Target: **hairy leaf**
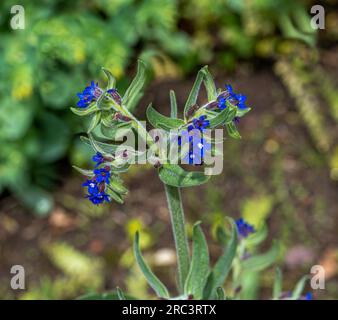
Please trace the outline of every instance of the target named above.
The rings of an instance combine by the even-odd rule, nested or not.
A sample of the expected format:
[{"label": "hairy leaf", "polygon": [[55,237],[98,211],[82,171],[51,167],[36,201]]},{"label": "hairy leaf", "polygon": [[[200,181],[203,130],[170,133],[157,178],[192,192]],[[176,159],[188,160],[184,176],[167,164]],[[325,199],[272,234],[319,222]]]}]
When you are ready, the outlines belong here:
[{"label": "hairy leaf", "polygon": [[162,182],[169,185],[177,187],[188,187],[200,185],[206,182],[210,179],[210,176],[206,176],[203,172],[188,172],[183,169],[178,165],[164,164],[159,170],[159,176]]},{"label": "hairy leaf", "polygon": [[208,246],[202,230],[198,223],[194,225],[192,239],[193,243],[192,260],[190,265],[190,269],[185,283],[184,291],[186,295],[192,294],[195,299],[201,299],[203,294],[203,290],[208,277],[209,267],[209,255]]},{"label": "hairy leaf", "polygon": [[278,243],[279,242],[274,242],[272,246],[269,251],[263,254],[257,255],[247,259],[243,261],[242,266],[243,270],[258,271],[264,270],[266,268],[273,264],[276,260],[278,256],[280,247]]},{"label": "hairy leaf", "polygon": [[134,242],[134,254],[137,262],[140,268],[147,280],[149,284],[154,290],[159,297],[165,298],[169,298],[169,294],[167,289],[165,286],[154,274],[144,260],[140,250],[139,243],[139,234],[140,233],[136,232]]},{"label": "hairy leaf", "polygon": [[122,99],[122,105],[124,105],[127,109],[131,110],[131,107],[135,107],[135,103],[133,103],[133,100],[140,94],[146,80],[146,75],[145,73],[146,67],[143,61],[139,60],[138,59],[138,64],[137,73]]},{"label": "hairy leaf", "polygon": [[165,116],[161,114],[154,109],[151,104],[150,104],[147,109],[146,113],[149,121],[152,125],[152,126],[156,128],[160,128],[165,130],[176,129],[184,125],[184,121],[180,119],[176,119],[168,117]]}]

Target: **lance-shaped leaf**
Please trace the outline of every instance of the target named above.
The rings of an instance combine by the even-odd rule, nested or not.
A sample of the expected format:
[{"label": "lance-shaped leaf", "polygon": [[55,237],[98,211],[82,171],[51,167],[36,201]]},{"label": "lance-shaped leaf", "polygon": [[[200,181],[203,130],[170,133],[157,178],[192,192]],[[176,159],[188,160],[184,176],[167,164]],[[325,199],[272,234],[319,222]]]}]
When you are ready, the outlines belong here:
[{"label": "lance-shaped leaf", "polygon": [[[235,223],[232,218],[228,218],[231,225],[231,234],[230,239],[227,244],[222,254],[216,262],[208,278],[207,283],[203,295],[205,299],[213,298],[217,287],[219,287],[223,285],[229,272],[231,268],[232,262],[236,254],[237,245],[238,239],[237,232],[237,228]],[[220,243],[224,245],[227,238],[225,231],[224,226],[219,226],[217,232]]]},{"label": "lance-shaped leaf", "polygon": [[203,80],[207,93],[208,97],[208,101],[216,100],[217,96],[217,90],[212,76],[209,71],[207,66],[206,65],[203,69],[202,67],[202,71],[204,75],[204,80]]},{"label": "lance-shaped leaf", "polygon": [[190,266],[189,272],[184,287],[184,291],[186,295],[192,294],[194,299],[201,299],[203,294],[203,290],[205,286],[207,280],[209,269],[209,255],[207,243],[202,230],[199,224],[201,223],[195,223],[193,230],[192,243],[193,241],[192,260]]},{"label": "lance-shaped leaf", "polygon": [[219,113],[214,117],[209,120],[210,122],[209,128],[215,128],[220,125],[228,123],[232,121],[236,115],[236,108],[231,108],[227,107]]},{"label": "lance-shaped leaf", "polygon": [[95,112],[99,110],[98,105],[97,107],[96,103],[92,103],[91,105],[86,108],[74,108],[72,107],[70,108],[73,113],[79,116],[86,116]]},{"label": "lance-shaped leaf", "polygon": [[307,280],[308,281],[310,276],[306,275],[299,280],[295,287],[293,291],[290,299],[292,300],[296,300],[300,298],[304,289]]},{"label": "lance-shaped leaf", "polygon": [[137,262],[140,268],[147,280],[149,284],[154,290],[159,297],[165,298],[169,298],[169,294],[167,289],[165,286],[154,274],[144,260],[140,250],[139,243],[139,234],[140,233],[136,232],[134,242],[134,254]]},{"label": "lance-shaped leaf", "polygon": [[115,149],[113,145],[110,149],[110,152],[105,152],[109,150],[108,147],[108,146],[104,148],[100,147],[105,145],[101,144],[95,140],[91,134],[89,134],[89,140],[91,144],[91,145],[95,151],[101,153],[105,155],[112,155],[113,152],[111,152]]},{"label": "lance-shaped leaf", "polygon": [[177,187],[190,187],[200,185],[206,182],[210,179],[210,176],[206,176],[203,172],[188,172],[183,169],[178,165],[164,164],[159,170],[159,176],[162,182],[169,185]]},{"label": "lance-shaped leaf", "polygon": [[187,114],[191,106],[195,105],[196,104],[200,88],[202,82],[204,77],[203,69],[201,69],[198,73],[195,81],[191,91],[186,102],[184,109],[184,116],[187,117]]},{"label": "lance-shaped leaf", "polygon": [[112,175],[111,177],[110,184],[107,186],[110,188],[114,191],[120,194],[126,194],[128,193],[128,189],[123,185],[123,180],[117,175]]},{"label": "lance-shaped leaf", "polygon": [[150,104],[147,109],[146,113],[149,121],[152,125],[152,126],[156,128],[160,128],[165,130],[176,129],[184,125],[184,121],[180,119],[175,119],[168,117],[165,116],[161,114],[154,109],[151,104]]},{"label": "lance-shaped leaf", "polygon": [[279,242],[274,242],[272,246],[269,251],[263,254],[257,255],[247,259],[242,263],[242,270],[259,271],[264,270],[275,262],[279,254],[279,251],[280,247],[278,243]]},{"label": "lance-shaped leaf", "polygon": [[94,175],[93,170],[89,170],[83,169],[73,165],[72,167],[83,175],[89,177],[93,177]]},{"label": "lance-shaped leaf", "polygon": [[125,93],[125,94],[122,99],[122,105],[124,105],[127,109],[131,110],[131,107],[135,105],[134,101],[140,94],[146,80],[146,76],[145,73],[146,67],[143,61],[139,60],[138,59],[138,64],[137,73],[135,77]]},{"label": "lance-shaped leaf", "polygon": [[97,140],[91,133],[91,139],[84,136],[81,136],[80,139],[85,143],[91,146],[96,152],[101,152],[99,153],[111,155],[112,154],[116,151],[119,146],[118,144],[114,144],[103,142],[97,141]]},{"label": "lance-shaped leaf", "polygon": [[175,92],[172,90],[170,90],[170,101],[171,111],[171,115],[170,113],[171,118],[177,118],[177,102]]},{"label": "lance-shaped leaf", "polygon": [[115,78],[109,70],[103,67],[102,68],[102,69],[106,76],[108,81],[107,82],[106,90],[112,89],[115,88],[116,84],[116,80]]},{"label": "lance-shaped leaf", "polygon": [[282,291],[282,273],[280,269],[281,268],[276,268],[275,273],[274,283],[273,288],[273,299],[277,300],[280,298]]},{"label": "lance-shaped leaf", "polygon": [[240,139],[241,137],[234,122],[228,122],[230,123],[226,123],[226,125],[227,131],[230,136],[235,139]]},{"label": "lance-shaped leaf", "polygon": [[101,124],[100,128],[101,132],[106,138],[118,141],[121,141],[122,138],[126,136],[131,129],[132,131],[132,124],[129,122],[123,123],[125,122],[117,124],[113,127],[108,127],[104,125]]}]

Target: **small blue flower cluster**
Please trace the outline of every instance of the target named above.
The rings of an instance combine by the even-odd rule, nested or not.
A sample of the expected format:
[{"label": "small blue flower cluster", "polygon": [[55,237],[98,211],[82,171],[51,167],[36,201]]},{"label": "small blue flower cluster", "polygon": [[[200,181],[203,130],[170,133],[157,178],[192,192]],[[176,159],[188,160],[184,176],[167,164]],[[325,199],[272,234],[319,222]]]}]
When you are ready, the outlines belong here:
[{"label": "small blue flower cluster", "polygon": [[81,186],[87,187],[87,191],[88,193],[85,197],[89,199],[93,204],[97,205],[102,203],[105,201],[110,203],[110,198],[106,191],[106,185],[110,185],[110,167],[106,166],[102,168],[98,168],[99,165],[103,163],[105,159],[101,153],[97,152],[92,159],[95,163],[94,175],[91,179],[87,179],[85,183]]},{"label": "small blue flower cluster", "polygon": [[189,151],[187,155],[183,158],[184,162],[190,164],[199,165],[203,164],[203,159],[206,151],[211,150],[211,144],[206,141],[203,137],[203,133],[207,128],[210,124],[210,121],[208,120],[206,115],[203,115],[198,118],[193,119],[191,124],[187,128],[187,130],[182,131],[178,139],[178,143],[181,147],[182,143],[189,143]]},{"label": "small blue flower cluster", "polygon": [[236,224],[239,236],[242,238],[245,238],[249,236],[250,234],[255,232],[255,230],[253,226],[248,223],[242,218],[241,218],[237,220],[236,219]]},{"label": "small blue flower cluster", "polygon": [[[77,106],[80,108],[87,108],[92,102],[97,100],[103,93],[103,90],[97,85],[99,84],[92,81],[91,80],[91,84],[84,89],[82,93],[78,93],[77,96],[81,99],[77,102]],[[111,89],[107,90],[107,93],[111,95],[115,102],[120,105],[121,103],[121,98],[119,94],[116,89]]]},{"label": "small blue flower cluster", "polygon": [[78,96],[80,100],[77,102],[77,106],[80,108],[85,108],[89,106],[91,102],[92,102],[98,99],[101,95],[103,91],[102,90],[98,85],[98,83],[96,83],[93,81],[91,81],[91,84],[84,89],[82,93],[78,93],[77,96]]},{"label": "small blue flower cluster", "polygon": [[230,85],[226,85],[226,90],[221,93],[217,98],[218,107],[221,111],[227,107],[226,104],[227,100],[228,101],[239,108],[240,109],[246,109],[247,107],[245,103],[245,102],[247,98],[245,95],[241,94],[236,94],[233,90],[232,86]]}]

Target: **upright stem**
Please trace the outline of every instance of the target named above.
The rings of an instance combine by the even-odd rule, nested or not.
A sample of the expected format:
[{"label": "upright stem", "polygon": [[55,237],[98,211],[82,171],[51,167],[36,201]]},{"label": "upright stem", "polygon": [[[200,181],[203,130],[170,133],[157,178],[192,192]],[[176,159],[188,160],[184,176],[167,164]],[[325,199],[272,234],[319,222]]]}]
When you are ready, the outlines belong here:
[{"label": "upright stem", "polygon": [[170,214],[172,227],[175,243],[177,259],[178,267],[178,273],[179,289],[181,294],[183,293],[185,280],[188,274],[190,262],[188,241],[185,226],[184,214],[183,209],[180,190],[178,187],[171,186],[164,184],[167,198],[168,206]]}]

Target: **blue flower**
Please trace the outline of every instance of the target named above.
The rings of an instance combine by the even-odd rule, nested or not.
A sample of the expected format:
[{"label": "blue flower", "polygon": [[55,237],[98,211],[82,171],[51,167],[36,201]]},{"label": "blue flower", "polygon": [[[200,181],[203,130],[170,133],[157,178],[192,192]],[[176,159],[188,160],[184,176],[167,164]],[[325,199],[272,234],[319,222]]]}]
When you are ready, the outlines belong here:
[{"label": "blue flower", "polygon": [[241,218],[237,220],[236,221],[237,229],[240,236],[240,237],[245,238],[249,236],[250,234],[255,232],[255,230],[253,226],[248,223],[242,218]]},{"label": "blue flower", "polygon": [[307,292],[305,296],[305,300],[313,300],[313,296],[311,292]]},{"label": "blue flower", "polygon": [[211,144],[207,142],[206,141],[205,139],[200,136],[202,135],[195,135],[191,137],[193,138],[190,142],[189,151],[187,155],[183,158],[184,162],[189,163],[190,165],[194,164],[195,165],[199,165],[203,164],[203,159],[205,155],[205,152],[211,150]]},{"label": "blue flower", "polygon": [[[203,131],[204,130],[210,125],[210,121],[205,119],[208,117],[205,115],[203,115],[198,118],[193,119],[193,128]],[[190,125],[188,128],[189,131],[189,127],[191,128],[192,127]]]},{"label": "blue flower", "polygon": [[85,197],[89,199],[93,204],[97,205],[105,201],[109,202],[111,200],[110,199],[109,195],[105,193],[105,183],[99,183],[96,178],[96,175],[93,179],[89,179],[81,186],[87,187],[88,194]]},{"label": "blue flower", "polygon": [[240,109],[244,109],[248,108],[245,103],[247,98],[245,95],[241,94],[236,94],[233,89],[231,85],[226,85],[226,90],[221,93],[220,94],[217,98],[218,107],[221,111],[227,107],[226,104],[227,101],[236,106]]},{"label": "blue flower", "polygon": [[91,84],[84,89],[82,93],[78,93],[77,96],[78,96],[80,100],[77,102],[77,106],[80,108],[85,108],[89,106],[91,102],[92,102],[96,100],[100,97],[103,92],[101,88],[97,85],[99,84],[97,82],[96,85],[94,81],[91,81]]},{"label": "blue flower", "polygon": [[99,183],[104,182],[108,184],[110,183],[110,171],[106,168],[101,168],[99,169],[95,169],[94,172],[95,176],[95,180]]},{"label": "blue flower", "polygon": [[96,163],[95,166],[96,167],[103,163],[105,160],[103,155],[99,152],[98,152],[92,157],[92,161],[94,161]]},{"label": "blue flower", "polygon": [[87,197],[93,204],[97,205],[103,203],[104,201],[109,202],[110,202],[110,198],[109,195],[103,192],[100,192],[96,194],[92,194],[86,195],[86,199]]}]

